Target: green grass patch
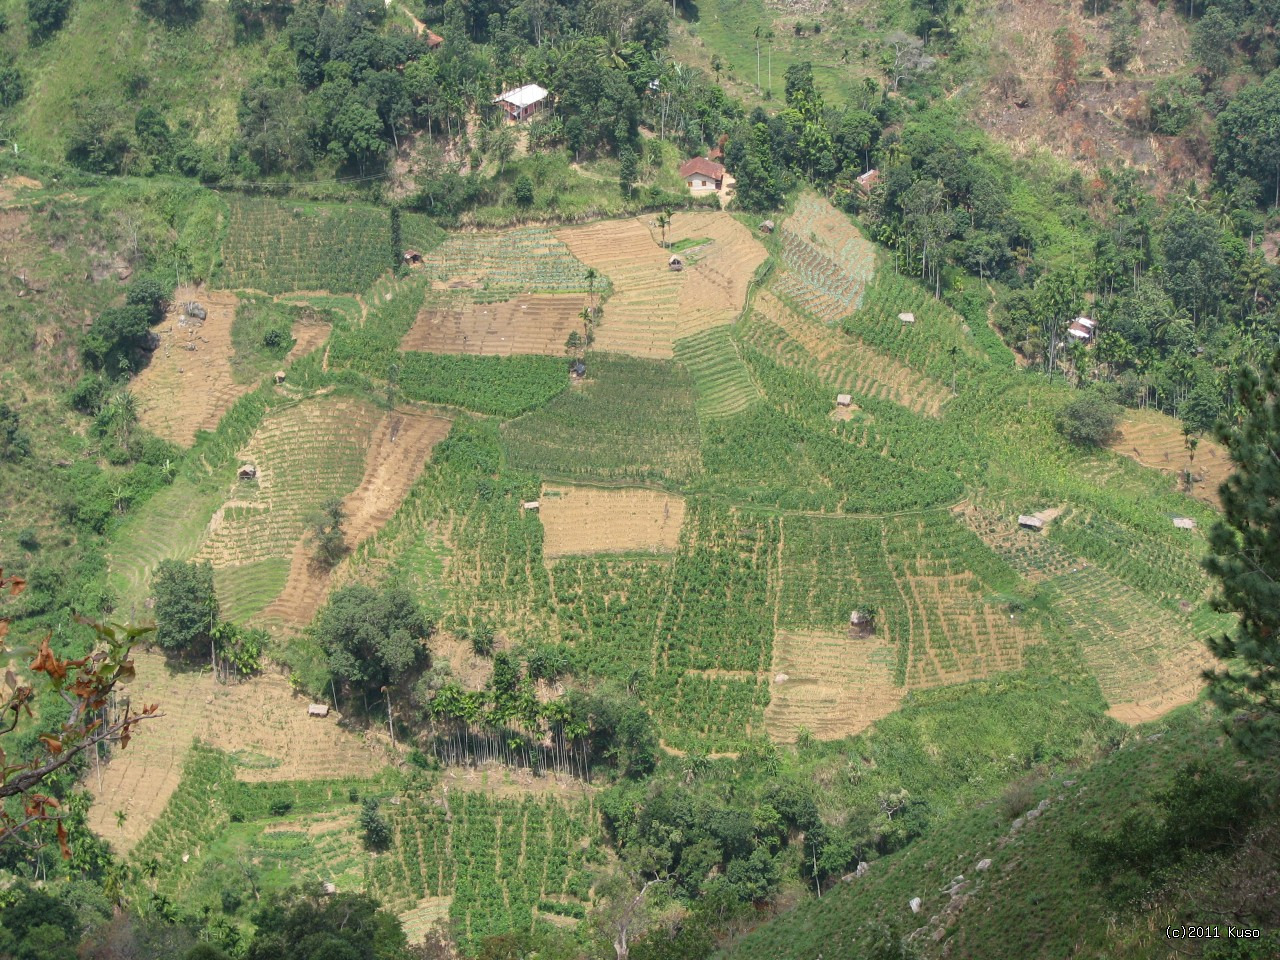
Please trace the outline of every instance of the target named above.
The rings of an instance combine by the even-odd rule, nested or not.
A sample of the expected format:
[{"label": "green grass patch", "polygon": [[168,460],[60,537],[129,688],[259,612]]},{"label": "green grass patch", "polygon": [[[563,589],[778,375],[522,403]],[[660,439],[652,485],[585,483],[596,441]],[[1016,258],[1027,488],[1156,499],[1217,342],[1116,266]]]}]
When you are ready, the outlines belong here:
[{"label": "green grass patch", "polygon": [[296,307],[278,303],[268,298],[251,295],[240,300],[232,326],[231,336],[234,353],[231,362],[234,380],[240,383],[253,382],[278,368],[296,341],[292,334],[292,327],[298,311]]},{"label": "green grass patch", "polygon": [[268,606],[282,591],[287,580],[290,564],[289,558],[273,557],[253,563],[238,566],[220,567],[214,571],[214,579],[223,618],[242,623]]}]

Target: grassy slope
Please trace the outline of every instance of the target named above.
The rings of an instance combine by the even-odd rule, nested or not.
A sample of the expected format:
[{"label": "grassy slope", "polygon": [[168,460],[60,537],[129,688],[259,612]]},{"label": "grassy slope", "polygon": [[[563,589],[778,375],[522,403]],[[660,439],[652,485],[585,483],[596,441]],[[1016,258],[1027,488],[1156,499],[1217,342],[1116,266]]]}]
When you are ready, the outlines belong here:
[{"label": "grassy slope", "polygon": [[[236,132],[236,110],[241,89],[248,78],[261,67],[261,45],[236,45],[230,6],[219,2],[205,2],[200,20],[188,27],[169,29],[147,17],[126,0],[77,0],[63,29],[46,42],[21,54],[28,73],[28,93],[18,111],[18,136],[23,148],[49,160],[60,160],[65,152],[69,121],[77,105],[104,102],[154,107],[166,116],[172,127],[187,121],[200,131],[199,140],[225,147]],[[6,0],[0,8],[7,13],[11,27],[3,45],[15,53],[23,47],[25,36],[25,4],[20,0]]]},{"label": "grassy slope", "polygon": [[[1181,767],[1198,758],[1229,767],[1236,759],[1202,709],[1193,707],[1126,737],[1119,747],[1086,769],[1033,774],[997,799],[963,810],[905,851],[873,863],[865,877],[851,880],[761,927],[721,951],[722,960],[810,960],[820,952],[828,960],[861,957],[864,924],[878,919],[906,934],[925,927],[914,941],[924,955],[1006,960],[1068,956],[1162,958],[1176,955],[1162,936],[1153,932],[1151,907],[1158,907],[1159,922],[1216,922],[1203,908],[1181,900],[1176,890],[1157,897],[1142,912],[1117,904],[1083,872],[1081,858],[1069,841],[1075,831],[1094,835],[1110,829],[1143,798],[1168,787]],[[1180,882],[1191,884],[1222,869],[1212,861],[1186,871]],[[1014,829],[1012,821],[1045,802],[1044,813]],[[949,881],[962,874],[968,883],[955,899],[948,894]],[[908,905],[914,896],[923,899],[923,911],[914,916]],[[993,861],[989,871],[975,869],[983,858]]]}]

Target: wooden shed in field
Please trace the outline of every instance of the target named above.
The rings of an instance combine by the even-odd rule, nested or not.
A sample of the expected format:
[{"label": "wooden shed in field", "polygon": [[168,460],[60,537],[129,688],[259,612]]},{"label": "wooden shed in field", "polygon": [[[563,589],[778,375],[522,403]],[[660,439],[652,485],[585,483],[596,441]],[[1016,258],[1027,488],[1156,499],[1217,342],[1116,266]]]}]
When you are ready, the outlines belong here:
[{"label": "wooden shed in field", "polygon": [[239,480],[248,480],[255,479],[257,474],[256,465],[249,463],[244,463],[239,467],[237,475]]},{"label": "wooden shed in field", "polygon": [[759,229],[762,233],[771,234],[775,228],[775,222],[771,219],[763,220],[759,225]]},{"label": "wooden shed in field", "polygon": [[522,511],[529,511],[538,512],[540,508],[540,501],[536,500],[522,502],[521,507]]},{"label": "wooden shed in field", "polygon": [[1018,520],[1019,526],[1025,529],[1040,531],[1044,529],[1044,522],[1040,517],[1032,515],[1019,515]]},{"label": "wooden shed in field", "polygon": [[677,255],[672,255],[669,259],[668,265],[670,271],[677,272],[682,271],[684,267],[684,263],[681,257]]},{"label": "wooden shed in field", "polygon": [[276,385],[281,385],[285,383],[286,379],[286,374],[284,370],[277,370],[274,374],[274,381]]},{"label": "wooden shed in field", "polygon": [[852,397],[850,394],[837,394],[836,401],[837,406],[846,408],[852,406]]},{"label": "wooden shed in field", "polygon": [[1197,525],[1195,519],[1184,517],[1173,517],[1172,520],[1174,526],[1179,529],[1188,530],[1195,530]]},{"label": "wooden shed in field", "polygon": [[910,312],[903,312],[898,315],[900,320],[904,324],[915,324],[915,319],[914,314]]},{"label": "wooden shed in field", "polygon": [[327,717],[331,708],[327,704],[315,703],[311,703],[308,707],[308,716],[313,717]]}]

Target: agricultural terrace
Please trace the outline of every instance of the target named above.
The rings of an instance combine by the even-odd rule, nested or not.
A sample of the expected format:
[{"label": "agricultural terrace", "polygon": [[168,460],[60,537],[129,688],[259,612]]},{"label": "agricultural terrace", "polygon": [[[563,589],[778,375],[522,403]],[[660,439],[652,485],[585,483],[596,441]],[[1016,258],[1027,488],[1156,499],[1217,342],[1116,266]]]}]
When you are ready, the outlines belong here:
[{"label": "agricultural terrace", "polygon": [[[344,516],[343,528],[348,548],[356,548],[376,532],[397,510],[430,457],[433,447],[448,434],[451,422],[445,418],[423,414],[412,410],[393,410],[384,415],[374,429],[365,457],[365,472],[357,487],[342,500]],[[295,545],[290,558],[286,584],[281,593],[261,614],[263,621],[280,621],[298,627],[305,626],[323,603],[330,585],[329,572],[315,567],[310,546],[304,538]]]},{"label": "agricultural terrace", "polygon": [[455,293],[451,295],[429,295],[413,326],[400,342],[400,350],[445,354],[471,354],[493,356],[525,354],[563,355],[570,332],[584,333],[581,315],[588,302],[585,295],[522,294],[512,299],[497,302],[475,301]]},{"label": "agricultural terrace", "polygon": [[834,324],[859,308],[865,290],[875,271],[875,248],[845,216],[824,199],[806,192],[798,200],[794,212],[783,221],[778,231],[785,274],[774,284],[777,292],[825,324]]},{"label": "agricultural terrace", "polygon": [[[757,405],[730,417],[704,421],[702,455],[704,474],[700,481],[707,490],[739,502],[789,510],[835,514],[889,513],[959,500],[963,489],[954,474],[938,469],[919,469],[896,459],[883,442],[872,445],[853,433],[867,423],[838,425],[851,431],[838,435],[829,418],[831,400],[817,401],[814,392],[804,397],[806,408],[787,413],[770,404]],[[772,400],[777,381],[790,381],[789,371],[769,367],[767,359],[747,352],[747,360]],[[787,391],[796,384],[787,382],[778,393]],[[821,413],[814,412],[816,403],[821,401]]]},{"label": "agricultural terrace", "polygon": [[[243,376],[233,359],[237,353],[232,339],[242,305],[233,293],[182,286],[176,290],[164,319],[153,330],[160,342],[134,380],[131,388],[138,400],[138,414],[141,425],[165,439],[181,445],[190,445],[199,430],[212,431],[238,398],[253,388],[253,376]],[[328,334],[328,326],[305,320],[288,325],[294,342],[269,364],[273,368],[283,366],[318,346]],[[208,313],[204,320],[187,315],[184,304],[197,301]]]},{"label": "agricultural terrace", "polygon": [[550,485],[544,487],[540,499],[540,518],[544,528],[543,555],[545,559],[578,554],[647,552],[652,553],[671,553],[677,546],[685,512],[684,499],[659,491],[640,489],[610,489],[585,486]]},{"label": "agricultural terrace", "polygon": [[[132,703],[162,703],[164,719],[151,728],[141,727],[127,749],[89,774],[93,801],[89,811],[89,825],[121,852],[128,853],[156,822],[177,788],[196,738],[233,752],[244,761],[235,774],[244,781],[308,780],[317,778],[373,775],[388,763],[389,754],[374,741],[368,742],[339,728],[336,713],[326,718],[307,717],[307,699],[293,692],[285,677],[270,672],[244,682],[222,685],[206,670],[173,670],[162,655],[139,650],[134,657],[137,675],[126,691]],[[126,814],[122,823],[116,812]]]},{"label": "agricultural terrace", "polygon": [[801,315],[769,292],[763,290],[755,299],[745,338],[753,346],[785,365],[810,370],[829,390],[832,404],[837,394],[846,393],[894,402],[916,413],[937,417],[951,393],[947,387],[867,345],[858,338]]},{"label": "agricultural terrace", "polygon": [[181,781],[156,821],[130,852],[134,881],[143,894],[154,892],[198,910],[204,907],[221,908],[229,902],[241,904],[246,917],[262,895],[303,882],[333,882],[340,891],[364,890],[368,856],[362,846],[356,821],[363,796],[385,800],[398,788],[399,778],[389,766],[367,776],[329,776],[319,771],[300,779],[246,780],[244,774],[267,766],[271,759],[244,750],[228,753],[196,740],[182,764]]},{"label": "agricultural terrace", "polygon": [[682,750],[718,751],[739,749],[748,737],[763,730],[763,710],[768,701],[767,669],[771,658],[779,522],[695,500],[688,505],[678,552],[669,560],[607,558],[561,559],[550,567],[557,618],[563,636],[572,645],[575,670],[581,675],[622,684],[633,682],[636,671],[646,675],[639,685],[640,697],[652,709],[665,743]]},{"label": "agricultural terrace", "polygon": [[686,368],[693,377],[698,397],[697,410],[700,418],[712,418],[729,416],[742,411],[761,397],[732,336],[730,327],[722,326],[676,341],[674,348],[675,359]]},{"label": "agricultural terrace", "polygon": [[628,482],[642,481],[677,484],[687,481],[699,471],[699,433],[694,382],[686,370],[674,362],[638,359],[624,356],[593,353],[586,355],[586,380],[580,387],[566,391],[544,407],[503,426],[503,441],[512,467],[553,479]]},{"label": "agricultural terrace", "polygon": [[656,226],[641,218],[560,229],[557,233],[577,258],[609,278],[612,289],[596,333],[597,349],[666,360],[674,355],[675,341],[733,321],[743,309],[749,282],[766,258],[766,251],[745,226],[724,213],[678,213],[667,235],[668,242],[697,238],[710,241],[683,252],[684,270],[675,273],[668,268],[669,251],[662,248]]},{"label": "agricultural terrace", "polygon": [[[325,204],[252,197],[230,194],[226,198],[229,211],[218,284],[222,288],[256,290],[275,295],[295,291],[361,292],[393,267],[389,211],[384,208],[359,203]],[[405,247],[427,252],[443,240],[445,234],[420,213],[402,213],[402,234]]]},{"label": "agricultural terrace", "polygon": [[444,908],[464,951],[472,950],[483,937],[532,928],[539,923],[575,922],[585,917],[590,898],[591,869],[604,861],[603,832],[592,795],[574,801],[526,795],[518,799],[499,797],[477,790],[411,790],[397,804],[384,807],[393,828],[392,850],[372,863],[368,880],[369,889],[393,911],[415,912],[423,902]]},{"label": "agricultural terrace", "polygon": [[1211,660],[1200,638],[1213,629],[1225,629],[1224,619],[1203,608],[1197,610],[1188,602],[1181,608],[1162,605],[1097,564],[1060,547],[1051,536],[1019,529],[1014,516],[988,508],[969,506],[958,513],[966,524],[1027,580],[1039,584],[1050,599],[1067,639],[1078,646],[1110,705],[1112,715],[1127,722],[1143,722],[1195,698],[1202,686],[1201,672]]},{"label": "agricultural terrace", "polygon": [[897,651],[892,641],[877,636],[863,637],[847,631],[809,632],[780,630],[774,640],[770,702],[763,718],[770,735],[776,740],[794,742],[802,731],[824,741],[857,734],[897,708],[907,690],[895,681]]},{"label": "agricultural terrace", "polygon": [[238,304],[232,329],[233,375],[238,383],[254,383],[286,365],[292,358],[309,352],[324,342],[330,332],[332,319],[328,310],[321,310],[307,304],[286,303],[261,295],[243,294]]},{"label": "agricultural terrace", "polygon": [[[1009,602],[1000,595],[1017,587],[1017,573],[947,512],[939,510],[881,520],[786,517],[782,518],[782,576],[778,613],[779,629],[826,634],[849,629],[851,612],[856,609],[874,611],[876,638],[860,641],[870,647],[887,642],[893,654],[892,677],[897,683],[916,688],[962,682],[1021,667],[1025,647],[1043,638],[1012,614]],[[864,661],[884,656],[869,651],[862,654]]]},{"label": "agricultural terrace", "polygon": [[1190,493],[1212,506],[1218,506],[1218,489],[1233,470],[1227,451],[1207,436],[1198,437],[1193,457],[1180,422],[1155,410],[1126,411],[1118,426],[1117,435],[1110,445],[1115,452],[1129,457],[1141,464],[1174,477],[1180,488],[1185,489],[1186,474],[1189,469],[1194,479]]},{"label": "agricultural terrace", "polygon": [[402,351],[399,346],[416,321],[431,279],[417,270],[405,278],[380,280],[368,293],[369,304],[359,325],[345,324],[333,334],[326,356],[330,370],[351,370],[386,384],[388,390],[410,400],[453,406],[476,412],[511,417],[544,404],[568,386],[568,367],[563,357],[518,355],[504,356],[483,356]]},{"label": "agricultural terrace", "polygon": [[575,252],[546,227],[521,227],[501,231],[451,233],[445,241],[424,254],[424,266],[418,270],[431,278],[433,288],[440,289],[558,293],[587,292],[590,285],[597,294],[605,291],[605,281],[599,279],[591,286],[585,278],[586,266],[575,257]]},{"label": "agricultural terrace", "polygon": [[197,558],[212,560],[216,568],[251,564],[273,557],[288,557],[303,533],[307,516],[328,498],[345,496],[357,487],[364,473],[365,458],[382,414],[372,403],[357,397],[328,394],[290,404],[268,414],[239,458],[256,466],[256,478],[237,481],[227,499],[211,521]]}]

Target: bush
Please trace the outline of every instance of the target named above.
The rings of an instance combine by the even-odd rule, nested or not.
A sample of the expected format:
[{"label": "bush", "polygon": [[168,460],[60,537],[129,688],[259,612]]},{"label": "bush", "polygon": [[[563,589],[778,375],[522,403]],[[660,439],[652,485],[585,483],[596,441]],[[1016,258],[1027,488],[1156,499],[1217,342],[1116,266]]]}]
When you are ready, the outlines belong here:
[{"label": "bush", "polygon": [[126,293],[126,305],[142,307],[148,310],[153,324],[162,320],[172,294],[172,286],[151,275],[144,275],[133,279]]},{"label": "bush", "polygon": [[374,798],[365,798],[358,822],[364,834],[364,845],[370,849],[384,849],[389,846],[392,838],[392,832],[390,826],[385,817],[380,813],[378,801]]},{"label": "bush", "polygon": [[156,627],[155,640],[165,650],[181,653],[202,652],[218,619],[219,608],[213,580],[213,569],[209,562],[199,563],[164,560],[159,565],[152,582]]},{"label": "bush", "polygon": [[278,798],[271,801],[268,808],[271,815],[279,817],[287,815],[293,809],[293,802],[286,798]]},{"label": "bush", "polygon": [[22,73],[15,63],[10,62],[0,67],[0,107],[11,107],[16,104],[22,99],[26,92],[25,83]]},{"label": "bush", "polygon": [[1120,408],[1095,393],[1084,393],[1061,409],[1055,416],[1055,426],[1068,441],[1079,446],[1092,447],[1105,445],[1111,438],[1115,430]]},{"label": "bush", "polygon": [[521,174],[516,180],[514,187],[514,199],[517,205],[523,208],[528,208],[533,204],[534,198],[534,189],[532,181],[527,174]]},{"label": "bush", "polygon": [[64,23],[70,11],[72,0],[27,0],[28,19],[31,23],[33,36],[38,40],[44,39],[56,32]]}]

